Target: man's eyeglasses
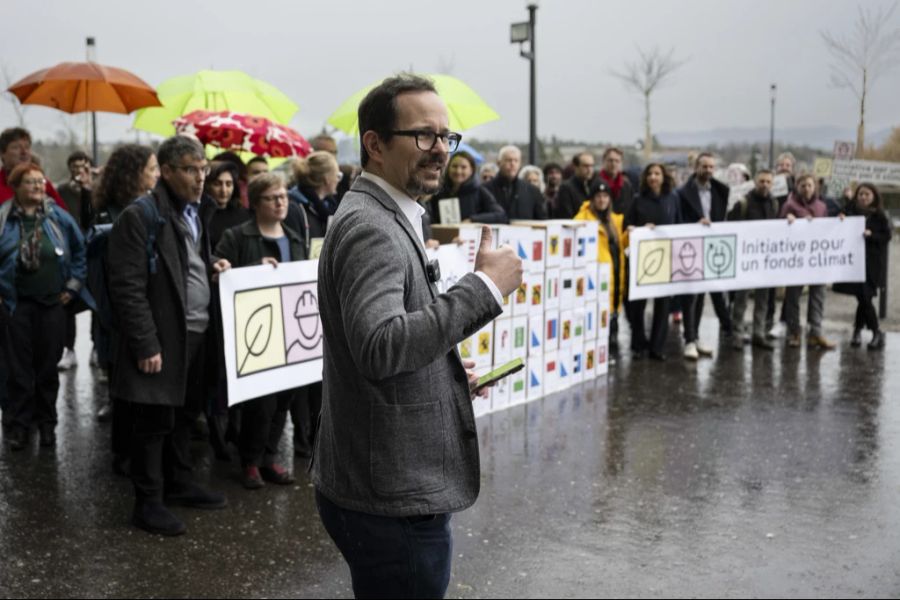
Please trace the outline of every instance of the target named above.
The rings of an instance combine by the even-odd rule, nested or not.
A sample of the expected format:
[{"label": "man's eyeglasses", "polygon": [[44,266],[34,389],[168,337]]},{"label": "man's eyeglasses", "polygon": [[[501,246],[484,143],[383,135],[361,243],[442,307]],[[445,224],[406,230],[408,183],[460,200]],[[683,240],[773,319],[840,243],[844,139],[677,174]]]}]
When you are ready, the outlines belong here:
[{"label": "man's eyeglasses", "polygon": [[455,152],[462,138],[461,134],[453,132],[438,133],[428,130],[398,130],[389,132],[394,135],[410,137],[414,137],[416,142],[417,147],[420,151],[427,152],[431,151],[436,144],[439,138],[447,145],[449,153]]},{"label": "man's eyeglasses", "polygon": [[193,165],[186,166],[180,165],[170,165],[175,169],[181,170],[185,172],[191,176],[195,178],[201,177],[205,178],[209,175],[211,171],[211,167],[207,165],[202,167],[198,167]]}]

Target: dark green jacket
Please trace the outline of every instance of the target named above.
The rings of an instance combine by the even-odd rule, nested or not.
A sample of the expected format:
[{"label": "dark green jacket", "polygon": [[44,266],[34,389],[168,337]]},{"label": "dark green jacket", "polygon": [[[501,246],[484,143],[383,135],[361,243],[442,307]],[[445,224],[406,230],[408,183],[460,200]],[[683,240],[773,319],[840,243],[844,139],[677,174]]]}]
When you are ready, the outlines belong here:
[{"label": "dark green jacket", "polygon": [[[234,268],[243,267],[261,264],[263,258],[268,257],[274,258],[280,261],[281,257],[277,243],[263,237],[255,219],[225,231],[215,249],[215,258],[223,258],[228,260]],[[291,261],[307,260],[306,250],[301,235],[286,226],[282,225],[285,234],[290,242]]]}]

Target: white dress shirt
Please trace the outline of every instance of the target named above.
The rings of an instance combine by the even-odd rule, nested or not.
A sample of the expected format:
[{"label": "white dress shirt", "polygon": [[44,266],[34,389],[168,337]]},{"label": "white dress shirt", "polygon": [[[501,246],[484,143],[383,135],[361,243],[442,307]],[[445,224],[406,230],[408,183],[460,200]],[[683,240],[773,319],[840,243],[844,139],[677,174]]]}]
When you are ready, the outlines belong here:
[{"label": "white dress shirt", "polygon": [[[383,189],[396,203],[416,234],[419,241],[424,249],[424,236],[422,222],[422,218],[425,213],[425,209],[406,193],[398,189],[380,177],[364,170],[359,177],[369,180]],[[502,307],[503,301],[502,295],[496,284],[482,270],[474,273],[481,278],[489,289],[498,305]]]}]

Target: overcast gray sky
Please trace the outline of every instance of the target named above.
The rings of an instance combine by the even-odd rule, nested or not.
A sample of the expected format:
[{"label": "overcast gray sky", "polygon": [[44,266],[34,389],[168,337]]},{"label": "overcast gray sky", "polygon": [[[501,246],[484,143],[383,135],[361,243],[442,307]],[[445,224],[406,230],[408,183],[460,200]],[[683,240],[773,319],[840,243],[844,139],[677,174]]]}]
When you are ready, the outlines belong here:
[{"label": "overcast gray sky", "polygon": [[[67,60],[83,60],[85,36],[97,37],[98,62],[131,70],[152,85],[202,69],[238,69],[276,85],[301,106],[292,124],[305,134],[317,133],[333,110],[355,90],[394,71],[411,68],[426,72],[449,66],[452,74],[468,82],[503,118],[468,132],[469,137],[528,139],[528,64],[509,41],[509,23],[528,19],[525,0],[490,0],[349,2],[345,0],[243,1],[162,0],[153,2],[114,1],[4,0],[0,60],[14,81],[40,68]],[[724,127],[769,126],[769,83],[779,84],[777,123],[784,128],[831,125],[854,130],[857,110],[853,93],[829,87],[829,62],[819,30],[848,31],[856,20],[856,1],[771,0],[743,1],[723,0],[541,0],[537,14],[538,72],[538,134],[593,141],[630,143],[642,136],[642,102],[608,72],[635,57],[635,46],[673,48],[677,57],[691,59],[653,99],[655,131],[687,131]],[[877,82],[867,111],[870,131],[899,124],[900,68]],[[33,106],[26,111],[27,124],[38,137],[51,137],[61,126],[57,111]],[[109,140],[126,136],[132,117],[101,114],[100,139]],[[0,125],[9,126],[16,120],[8,101],[0,104]]]}]

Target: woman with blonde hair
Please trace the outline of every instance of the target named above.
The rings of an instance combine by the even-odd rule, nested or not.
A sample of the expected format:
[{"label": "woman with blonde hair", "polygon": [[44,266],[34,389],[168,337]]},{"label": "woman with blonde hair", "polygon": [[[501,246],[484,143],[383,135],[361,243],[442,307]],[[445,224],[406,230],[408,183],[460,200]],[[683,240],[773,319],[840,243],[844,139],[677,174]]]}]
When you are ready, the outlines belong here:
[{"label": "woman with blonde hair", "polygon": [[334,214],[337,208],[336,192],[343,175],[333,154],[326,151],[316,151],[303,158],[296,159],[293,164],[295,185],[289,189],[290,199],[306,211],[309,230],[308,239],[324,237],[330,217]]}]

